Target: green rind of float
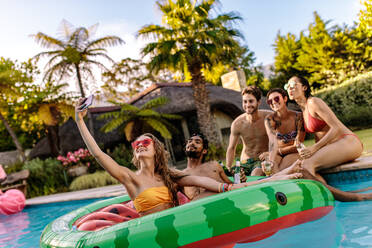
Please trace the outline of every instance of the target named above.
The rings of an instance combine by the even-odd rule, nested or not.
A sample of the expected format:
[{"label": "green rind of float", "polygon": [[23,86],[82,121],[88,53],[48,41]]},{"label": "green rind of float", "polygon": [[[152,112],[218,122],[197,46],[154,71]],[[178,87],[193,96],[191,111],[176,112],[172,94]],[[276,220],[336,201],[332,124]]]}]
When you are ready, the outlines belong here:
[{"label": "green rind of float", "polygon": [[69,229],[68,231],[60,232],[56,232],[52,230],[52,225],[65,217],[66,215],[60,217],[55,220],[46,226],[41,236],[40,241],[40,247],[79,247],[75,245],[80,243],[84,240],[89,239],[93,232],[88,232],[76,231],[72,230],[72,224],[78,219],[83,216],[99,209],[107,206],[113,204],[129,201],[130,199],[128,195],[120,196],[108,199],[95,202],[88,205],[80,208],[73,211],[68,214],[74,216],[74,218],[66,224],[68,225]]},{"label": "green rind of float", "polygon": [[[64,233],[55,234],[48,225],[43,233],[41,241],[42,247],[92,247],[97,246],[101,248],[110,247],[148,247],[150,242],[152,247],[176,247],[181,246],[234,231],[280,217],[310,209],[327,206],[334,206],[334,200],[332,194],[320,183],[309,180],[287,180],[259,184],[198,200],[179,207],[173,208],[109,227],[98,232],[69,231]],[[91,212],[108,205],[124,201],[129,198],[125,196],[94,203],[84,207],[85,211],[80,212],[69,225],[81,217],[80,213],[87,211]],[[283,206],[278,203],[275,197],[275,192],[283,192],[287,197],[287,204]],[[51,237],[50,242],[44,237]]]},{"label": "green rind of float", "polygon": [[[246,182],[247,182],[255,181],[262,178],[266,178],[263,176],[246,176]],[[230,181],[234,182],[234,177],[230,177],[232,176],[228,177],[230,180]]]}]

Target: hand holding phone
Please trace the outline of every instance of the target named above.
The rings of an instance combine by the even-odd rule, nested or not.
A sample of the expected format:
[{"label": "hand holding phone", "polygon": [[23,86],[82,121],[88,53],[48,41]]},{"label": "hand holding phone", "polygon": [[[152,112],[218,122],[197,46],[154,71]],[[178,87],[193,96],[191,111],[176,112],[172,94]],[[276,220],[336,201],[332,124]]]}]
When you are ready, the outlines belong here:
[{"label": "hand holding phone", "polygon": [[79,107],[78,110],[81,111],[85,110],[86,109],[90,106],[92,105],[94,96],[92,95],[91,95],[85,99]]}]

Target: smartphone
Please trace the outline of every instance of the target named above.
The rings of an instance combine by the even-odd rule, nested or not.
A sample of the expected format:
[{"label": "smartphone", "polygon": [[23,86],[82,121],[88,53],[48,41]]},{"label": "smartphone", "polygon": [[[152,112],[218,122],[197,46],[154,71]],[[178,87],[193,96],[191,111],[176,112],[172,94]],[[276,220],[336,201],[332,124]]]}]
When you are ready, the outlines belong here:
[{"label": "smartphone", "polygon": [[90,96],[85,99],[85,100],[81,105],[79,109],[81,111],[85,109],[86,109],[93,104],[93,100],[94,96],[92,95],[90,95]]}]

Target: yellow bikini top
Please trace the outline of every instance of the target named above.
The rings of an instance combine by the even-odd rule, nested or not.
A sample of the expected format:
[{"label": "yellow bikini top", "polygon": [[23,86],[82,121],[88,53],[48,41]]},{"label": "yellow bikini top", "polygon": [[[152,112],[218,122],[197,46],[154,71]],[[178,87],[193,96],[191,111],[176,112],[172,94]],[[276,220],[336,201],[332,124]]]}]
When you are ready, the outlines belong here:
[{"label": "yellow bikini top", "polygon": [[149,210],[155,207],[165,203],[170,203],[172,202],[170,194],[168,188],[165,186],[160,186],[158,187],[153,187],[146,189],[139,194],[134,200],[133,202],[134,206],[139,213],[142,212]]}]

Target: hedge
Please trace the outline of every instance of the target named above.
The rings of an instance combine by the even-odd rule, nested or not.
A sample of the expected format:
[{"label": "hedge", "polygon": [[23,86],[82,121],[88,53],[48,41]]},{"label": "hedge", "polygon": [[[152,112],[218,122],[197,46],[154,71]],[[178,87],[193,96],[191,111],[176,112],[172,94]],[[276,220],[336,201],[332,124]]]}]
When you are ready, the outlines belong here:
[{"label": "hedge", "polygon": [[360,128],[371,127],[372,123],[372,71],[367,73],[359,75],[342,83],[342,84],[317,91],[314,95],[324,100],[330,107],[341,121],[347,126]]}]

